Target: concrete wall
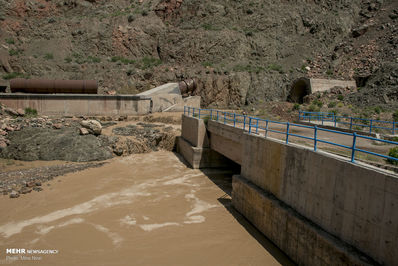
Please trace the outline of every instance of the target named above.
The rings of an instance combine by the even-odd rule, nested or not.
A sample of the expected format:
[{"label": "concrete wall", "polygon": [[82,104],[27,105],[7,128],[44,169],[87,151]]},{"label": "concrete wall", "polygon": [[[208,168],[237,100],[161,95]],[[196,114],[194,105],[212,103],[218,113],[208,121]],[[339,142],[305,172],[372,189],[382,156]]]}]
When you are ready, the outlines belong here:
[{"label": "concrete wall", "polygon": [[[274,196],[281,202],[311,222],[308,226],[312,228],[312,223],[335,238],[341,239],[342,242],[357,249],[359,253],[367,254],[380,264],[393,265],[398,264],[398,253],[396,249],[398,242],[398,178],[392,173],[360,164],[353,164],[342,158],[322,152],[315,152],[307,148],[292,144],[287,145],[283,142],[272,139],[244,133],[239,129],[209,120],[208,127],[210,134],[210,147],[225,156],[241,164],[241,179],[246,179],[263,192]],[[253,213],[257,212],[262,215],[269,210],[256,206],[243,206],[241,202],[237,207],[248,219],[254,223]],[[279,234],[283,234],[286,228],[275,225]],[[247,205],[258,204],[247,198]],[[233,197],[240,197],[236,190]],[[341,246],[334,249],[339,250]]]},{"label": "concrete wall", "polygon": [[398,263],[398,252],[393,252],[398,244],[398,178],[392,174],[373,168],[357,164],[353,164],[334,156],[314,151],[298,146],[286,145],[280,142],[252,135],[244,134],[242,171],[241,175],[262,189],[271,193],[304,216],[332,234],[374,258],[377,262],[392,265]]},{"label": "concrete wall", "polygon": [[16,109],[20,108],[24,109],[28,107],[35,109],[42,115],[103,115],[135,115],[148,114],[150,111],[150,99],[142,97],[130,95],[121,95],[111,96],[105,95],[53,94],[6,94],[0,94],[0,103],[4,104],[9,107]]},{"label": "concrete wall", "polygon": [[311,79],[303,77],[294,81],[291,88],[289,93],[288,100],[293,102],[302,103],[305,96],[319,91],[325,91],[329,90],[334,87],[356,87],[356,82],[353,80],[342,80],[320,79]]},{"label": "concrete wall", "polygon": [[294,261],[300,265],[372,265],[377,264],[371,259],[334,237],[312,222],[304,217],[269,193],[261,189],[240,176],[233,176],[232,205],[249,220],[257,228],[288,255]]},{"label": "concrete wall", "polygon": [[210,133],[210,148],[218,152],[233,161],[239,164],[242,164],[242,142],[243,130],[238,128],[233,128],[235,127],[221,125],[220,123],[213,121],[208,121],[208,130]]},{"label": "concrete wall", "polygon": [[209,148],[210,142],[209,136],[209,132],[206,130],[206,126],[203,120],[193,117],[182,115],[182,136],[177,139],[177,152],[182,155],[191,167],[195,169],[202,168],[213,168],[228,167],[231,163],[227,158],[223,156],[215,150]]},{"label": "concrete wall", "polygon": [[182,136],[186,141],[190,142],[191,145],[195,147],[204,148],[202,147],[208,148],[209,146],[209,140],[205,124],[203,120],[195,118],[182,115],[182,126],[183,124]]},{"label": "concrete wall", "polygon": [[334,87],[352,87],[356,88],[356,84],[355,80],[341,80],[321,79],[312,79],[314,78],[310,79],[311,93],[313,93],[319,91],[325,91],[330,89]]}]

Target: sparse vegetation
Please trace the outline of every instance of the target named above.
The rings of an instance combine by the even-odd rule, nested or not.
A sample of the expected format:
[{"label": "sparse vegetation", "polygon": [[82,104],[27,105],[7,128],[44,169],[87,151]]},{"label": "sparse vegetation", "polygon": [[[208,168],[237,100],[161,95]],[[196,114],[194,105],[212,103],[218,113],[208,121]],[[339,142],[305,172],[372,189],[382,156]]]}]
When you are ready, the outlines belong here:
[{"label": "sparse vegetation", "polygon": [[300,110],[300,104],[296,103],[295,103],[292,109],[293,110]]},{"label": "sparse vegetation", "polygon": [[67,63],[71,63],[72,62],[72,58],[71,57],[67,57],[63,60]]},{"label": "sparse vegetation", "polygon": [[284,71],[281,65],[274,64],[270,64],[268,67],[269,70],[276,71],[282,74],[284,73]]},{"label": "sparse vegetation", "polygon": [[[397,158],[398,159],[398,147],[394,147],[389,150],[389,152],[388,156],[395,158]],[[398,165],[398,160],[389,159],[387,159],[387,162],[394,165]]]},{"label": "sparse vegetation", "polygon": [[44,59],[49,60],[55,59],[54,58],[54,57],[52,53],[47,53],[44,55]]},{"label": "sparse vegetation", "polygon": [[30,116],[37,116],[37,110],[29,107],[28,107],[26,108],[25,109],[25,115]]},{"label": "sparse vegetation", "polygon": [[159,59],[151,57],[145,57],[141,59],[141,69],[146,69],[154,67],[159,65],[162,64],[162,61]]},{"label": "sparse vegetation", "polygon": [[328,108],[334,108],[336,106],[336,102],[331,102],[328,104]]},{"label": "sparse vegetation", "polygon": [[398,110],[396,110],[393,114],[392,116],[394,121],[398,122]]},{"label": "sparse vegetation", "polygon": [[340,94],[339,94],[337,98],[337,99],[341,101],[344,100],[344,96]]},{"label": "sparse vegetation", "polygon": [[10,38],[5,39],[6,43],[9,44],[15,44],[15,43],[14,39]]},{"label": "sparse vegetation", "polygon": [[20,54],[24,51],[20,49],[10,49],[9,51],[9,55],[11,56],[15,56]]},{"label": "sparse vegetation", "polygon": [[8,80],[13,79],[18,77],[22,77],[25,76],[21,73],[14,72],[10,73],[3,75],[3,79]]}]

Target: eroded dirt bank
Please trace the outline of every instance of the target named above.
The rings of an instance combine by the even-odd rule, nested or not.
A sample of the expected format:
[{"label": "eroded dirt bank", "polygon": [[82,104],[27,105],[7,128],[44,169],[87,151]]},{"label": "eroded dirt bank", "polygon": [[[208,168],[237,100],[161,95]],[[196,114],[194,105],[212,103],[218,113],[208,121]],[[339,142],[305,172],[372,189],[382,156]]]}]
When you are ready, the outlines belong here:
[{"label": "eroded dirt bank", "polygon": [[[287,265],[291,262],[230,207],[231,172],[216,170],[204,172],[187,168],[175,153],[161,151],[115,158],[103,166],[65,175],[49,182],[52,186],[39,193],[30,193],[18,199],[0,197],[0,207],[2,214],[0,220],[0,263],[7,263],[5,252],[5,248],[48,249],[60,251],[55,255],[38,255],[41,259],[39,265],[280,265]],[[19,260],[10,265],[30,265],[39,263]]]}]

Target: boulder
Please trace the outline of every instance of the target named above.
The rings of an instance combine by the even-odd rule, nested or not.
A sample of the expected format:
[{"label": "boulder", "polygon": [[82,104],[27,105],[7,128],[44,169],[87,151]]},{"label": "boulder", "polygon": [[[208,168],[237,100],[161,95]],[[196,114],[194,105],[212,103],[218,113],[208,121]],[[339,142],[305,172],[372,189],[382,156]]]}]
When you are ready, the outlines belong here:
[{"label": "boulder", "polygon": [[12,191],[9,196],[11,198],[18,198],[20,196],[18,192],[14,191]]},{"label": "boulder", "polygon": [[96,135],[100,135],[102,130],[102,126],[99,121],[93,120],[84,120],[80,123],[82,127],[86,128],[89,132],[90,133]]},{"label": "boulder", "polygon": [[17,112],[19,116],[24,116],[25,115],[25,111],[22,109],[20,108],[15,111]]},{"label": "boulder", "polygon": [[57,123],[52,125],[53,129],[61,129],[63,127],[62,124]]},{"label": "boulder", "polygon": [[80,135],[88,135],[89,133],[89,131],[85,128],[80,128],[79,131],[80,131]]},{"label": "boulder", "polygon": [[5,108],[5,112],[9,114],[9,115],[18,116],[19,115],[18,112],[11,108]]}]

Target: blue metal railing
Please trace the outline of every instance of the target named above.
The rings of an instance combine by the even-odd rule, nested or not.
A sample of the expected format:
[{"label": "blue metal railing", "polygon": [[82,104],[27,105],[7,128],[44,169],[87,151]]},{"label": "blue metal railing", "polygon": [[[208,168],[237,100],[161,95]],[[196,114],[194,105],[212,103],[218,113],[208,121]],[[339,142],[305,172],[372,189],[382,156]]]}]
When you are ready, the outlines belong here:
[{"label": "blue metal railing", "polygon": [[351,131],[353,127],[357,127],[362,130],[369,128],[368,132],[372,133],[379,129],[388,131],[395,135],[398,129],[397,122],[393,121],[386,121],[369,119],[352,117],[341,116],[337,116],[333,113],[319,112],[315,112],[299,111],[299,121],[306,121],[310,122],[319,121],[324,125],[325,122],[333,122],[335,128],[339,125],[347,125]]},{"label": "blue metal railing", "polygon": [[[285,136],[285,141],[287,145],[289,142],[289,136],[291,136],[313,141],[313,147],[314,151],[318,151],[318,143],[323,143],[351,150],[350,160],[354,163],[356,154],[357,151],[398,162],[398,158],[393,157],[358,148],[357,143],[358,139],[364,139],[382,143],[398,145],[398,142],[375,138],[356,134],[358,133],[351,133],[335,130],[326,129],[321,127],[298,124],[287,122],[275,121],[242,115],[241,114],[233,113],[211,109],[202,109],[184,106],[184,114],[189,116],[196,117],[200,119],[206,119],[218,121],[218,122],[242,128],[250,134],[259,134],[260,130],[264,131],[264,135],[266,138],[269,132],[277,133]],[[322,139],[318,136],[319,131],[333,133],[352,137],[352,145],[350,146],[345,145]],[[294,132],[294,127],[300,128],[313,129],[313,137],[296,134]],[[286,130],[284,131],[269,128],[272,125],[286,126]]]}]

